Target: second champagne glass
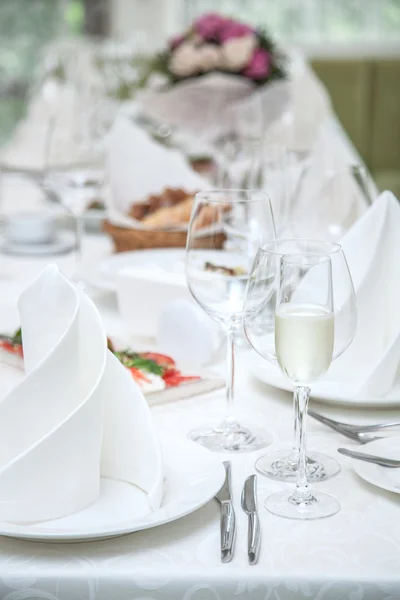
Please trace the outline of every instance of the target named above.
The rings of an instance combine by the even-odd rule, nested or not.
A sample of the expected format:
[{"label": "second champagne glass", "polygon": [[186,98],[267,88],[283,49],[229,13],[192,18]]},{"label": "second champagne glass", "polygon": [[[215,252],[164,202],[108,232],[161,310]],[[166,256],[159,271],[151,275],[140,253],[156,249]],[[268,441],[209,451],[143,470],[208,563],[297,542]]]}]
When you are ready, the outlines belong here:
[{"label": "second champagne glass", "polygon": [[[354,337],[356,325],[356,300],[352,280],[344,253],[340,245],[323,241],[307,239],[281,239],[264,244],[258,251],[253,267],[246,294],[244,326],[247,338],[254,349],[261,357],[273,365],[278,364],[274,334],[275,330],[275,313],[282,256],[289,254],[311,255],[317,257],[329,256],[331,263],[333,286],[333,303],[335,319],[335,344],[333,360],[337,358],[348,348]],[[286,482],[295,481],[297,474],[299,447],[298,409],[299,399],[295,393],[293,400],[295,417],[294,422],[294,441],[292,450],[279,450],[260,457],[256,464],[257,470],[270,478]],[[326,480],[340,472],[340,464],[331,457],[318,452],[310,452],[307,457],[307,476],[313,482]]]},{"label": "second champagne glass", "polygon": [[313,519],[325,517],[335,514],[340,508],[338,501],[327,494],[312,492],[308,487],[306,461],[306,417],[311,385],[320,379],[328,371],[333,357],[335,340],[335,321],[333,308],[332,271],[331,260],[329,256],[297,254],[283,256],[280,260],[280,267],[274,323],[274,340],[278,364],[294,386],[298,404],[299,451],[295,493],[286,491],[275,493],[266,499],[265,506],[272,513],[294,519]]},{"label": "second champagne glass", "polygon": [[266,193],[250,190],[217,190],[197,194],[192,212],[187,241],[186,256],[186,275],[189,288],[194,298],[206,313],[222,325],[227,335],[227,377],[226,390],[227,398],[226,417],[219,423],[202,426],[191,432],[190,438],[212,450],[234,452],[255,450],[271,443],[271,437],[264,429],[252,424],[248,425],[238,421],[233,412],[235,369],[235,341],[237,334],[243,327],[244,295],[253,260],[260,245],[276,238],[270,200]]}]

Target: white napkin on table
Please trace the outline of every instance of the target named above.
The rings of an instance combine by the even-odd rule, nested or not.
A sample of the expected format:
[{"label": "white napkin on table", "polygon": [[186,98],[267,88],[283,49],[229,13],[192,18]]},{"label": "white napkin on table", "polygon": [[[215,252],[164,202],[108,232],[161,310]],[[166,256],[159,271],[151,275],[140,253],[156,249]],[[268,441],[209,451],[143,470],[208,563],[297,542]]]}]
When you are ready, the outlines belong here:
[{"label": "white napkin on table", "polygon": [[147,492],[152,509],[160,506],[162,491],[162,460],[155,430],[147,404],[129,373],[107,349],[105,331],[98,312],[91,300],[78,290],[51,264],[22,295],[19,304],[23,338],[26,378],[0,402],[0,521],[33,522],[58,518],[78,511],[97,500],[101,476],[124,481],[138,486]]},{"label": "white napkin on table", "polygon": [[131,227],[136,223],[126,215],[132,204],[145,201],[151,195],[161,194],[166,188],[181,188],[191,194],[206,188],[206,181],[192,169],[184,157],[179,151],[170,149],[153,140],[144,130],[124,116],[120,116],[116,121],[110,135],[108,149],[108,175],[110,186],[109,211],[109,219],[116,225]]},{"label": "white napkin on table", "polygon": [[366,397],[381,397],[389,392],[395,381],[400,359],[400,270],[398,261],[400,244],[400,204],[391,192],[383,192],[380,196],[364,215],[348,232],[341,241],[353,279],[357,298],[358,310],[358,321],[355,339],[347,351],[333,363],[329,373],[329,379],[342,382],[350,388],[352,397],[362,399]]}]

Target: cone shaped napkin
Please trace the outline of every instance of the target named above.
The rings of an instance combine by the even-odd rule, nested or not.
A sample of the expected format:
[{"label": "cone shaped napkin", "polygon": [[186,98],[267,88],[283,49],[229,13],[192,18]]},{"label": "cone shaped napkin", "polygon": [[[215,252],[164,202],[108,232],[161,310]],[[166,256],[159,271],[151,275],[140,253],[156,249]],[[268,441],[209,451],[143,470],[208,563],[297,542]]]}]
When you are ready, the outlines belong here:
[{"label": "cone shaped napkin", "polygon": [[165,147],[151,138],[145,131],[122,115],[116,121],[110,135],[108,149],[108,173],[110,185],[109,216],[110,221],[117,225],[128,227],[133,226],[137,227],[138,223],[129,218],[127,214],[132,204],[145,201],[153,194],[160,194],[167,188],[181,188],[190,194],[198,192],[206,187],[206,182],[191,167],[179,151]]},{"label": "cone shaped napkin", "polygon": [[148,493],[150,505],[154,509],[160,505],[162,490],[162,463],[157,437],[147,404],[128,372],[107,349],[106,334],[96,307],[84,293],[79,291],[53,266],[49,266],[22,295],[19,304],[23,340],[26,378],[0,402],[0,521],[32,522],[59,518],[80,510],[98,499],[100,476],[121,480],[138,486]]},{"label": "cone shaped napkin", "polygon": [[332,366],[329,373],[329,379],[342,382],[350,386],[351,396],[361,400],[365,397],[383,396],[389,392],[394,383],[400,360],[400,270],[398,262],[398,253],[400,246],[400,204],[391,192],[384,192],[364,215],[344,237],[341,241],[352,275],[357,298],[358,310],[358,323],[355,338],[351,346]]}]

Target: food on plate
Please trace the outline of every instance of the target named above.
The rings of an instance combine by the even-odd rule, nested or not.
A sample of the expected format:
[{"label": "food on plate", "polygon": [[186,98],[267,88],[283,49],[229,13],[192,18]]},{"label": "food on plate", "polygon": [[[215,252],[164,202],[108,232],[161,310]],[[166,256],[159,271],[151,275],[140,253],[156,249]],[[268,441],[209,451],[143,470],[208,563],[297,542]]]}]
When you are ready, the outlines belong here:
[{"label": "food on plate", "polygon": [[150,196],[146,201],[133,204],[130,209],[129,216],[139,221],[145,226],[160,229],[167,229],[175,226],[184,225],[189,222],[193,201],[193,195],[180,188],[173,189],[167,187],[161,194]]},{"label": "food on plate", "polygon": [[204,266],[204,271],[215,272],[230,276],[242,276],[247,274],[246,270],[240,266],[231,268],[219,265],[216,265],[210,262],[206,262]]},{"label": "food on plate", "polygon": [[199,380],[199,376],[184,376],[176,367],[175,361],[171,358],[162,354],[151,352],[135,352],[129,350],[118,351],[112,350],[116,356],[120,361],[131,373],[136,382],[143,391],[149,393],[161,390],[170,387],[175,387],[181,384]]},{"label": "food on plate", "polygon": [[[185,376],[177,369],[175,361],[171,357],[161,354],[153,352],[135,352],[129,349],[120,350],[116,350],[111,340],[108,338],[107,343],[108,348],[130,372],[133,378],[145,394],[160,391],[166,388],[176,387],[182,384],[200,380],[200,376]],[[23,353],[21,330],[19,329],[9,340],[0,341],[0,348],[10,354],[16,355],[22,359]]]},{"label": "food on plate", "polygon": [[5,340],[0,340],[0,348],[11,354],[13,354],[22,357],[23,353],[22,352],[22,338],[21,329],[18,329],[9,340],[3,339]]}]

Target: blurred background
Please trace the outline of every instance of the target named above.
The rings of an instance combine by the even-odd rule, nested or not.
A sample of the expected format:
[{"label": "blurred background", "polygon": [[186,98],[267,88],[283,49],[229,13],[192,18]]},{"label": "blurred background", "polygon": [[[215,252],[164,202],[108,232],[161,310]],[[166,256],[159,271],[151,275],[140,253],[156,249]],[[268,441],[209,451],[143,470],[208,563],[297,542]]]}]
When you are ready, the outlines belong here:
[{"label": "blurred background", "polygon": [[24,115],[35,84],[46,63],[44,58],[57,41],[83,38],[99,41],[109,38],[129,41],[135,49],[145,53],[162,47],[165,40],[188,24],[197,16],[208,11],[216,11],[238,17],[259,26],[265,24],[272,35],[283,45],[296,47],[308,58],[317,75],[327,87],[337,116],[381,189],[387,188],[400,195],[400,0],[78,0],[0,0],[0,143],[4,144],[11,136],[17,123]]}]

